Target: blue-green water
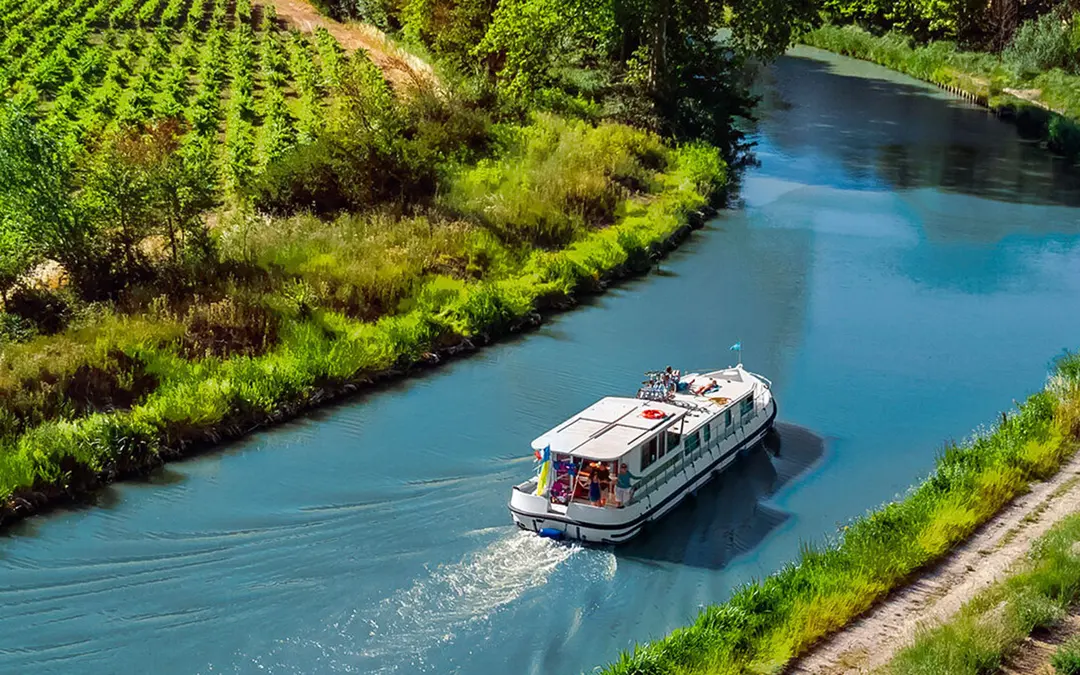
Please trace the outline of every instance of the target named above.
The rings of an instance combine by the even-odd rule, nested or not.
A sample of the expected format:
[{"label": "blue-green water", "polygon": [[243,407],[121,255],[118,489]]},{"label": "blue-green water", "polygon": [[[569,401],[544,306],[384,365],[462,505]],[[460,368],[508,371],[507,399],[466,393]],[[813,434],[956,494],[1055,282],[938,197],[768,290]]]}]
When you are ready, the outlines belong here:
[{"label": "blue-green water", "polygon": [[[746,174],[739,208],[723,215],[665,262],[660,273],[629,283],[549,322],[537,333],[231,446],[222,452],[172,465],[148,482],[118,485],[102,494],[98,505],[29,520],[0,541],[0,672],[159,673],[574,673],[607,661],[634,641],[656,637],[691,620],[701,604],[724,599],[734,585],[768,574],[797,554],[800,541],[819,539],[842,521],[902,492],[928,470],[943,441],[960,438],[1042,384],[1052,357],[1080,341],[1080,180],[1049,155],[1015,138],[1013,129],[947,95],[874,66],[800,49],[763,75],[763,118],[755,129],[761,166]],[[753,454],[631,546],[614,551],[553,544],[514,531],[505,507],[511,485],[531,472],[530,439],[602,395],[634,392],[641,371],[669,364],[690,368],[727,364],[734,341],[742,340],[746,365],[773,378],[780,406],[779,455]]]}]

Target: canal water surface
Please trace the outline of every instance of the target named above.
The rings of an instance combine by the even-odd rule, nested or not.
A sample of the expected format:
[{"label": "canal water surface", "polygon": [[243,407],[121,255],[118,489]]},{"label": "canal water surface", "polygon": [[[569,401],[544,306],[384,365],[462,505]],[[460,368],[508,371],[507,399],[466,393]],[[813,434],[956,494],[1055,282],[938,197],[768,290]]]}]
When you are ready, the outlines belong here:
[{"label": "canal water surface", "polygon": [[[32,519],[0,539],[0,672],[113,673],[587,673],[628,647],[691,621],[702,604],[725,599],[734,586],[770,573],[852,517],[903,492],[928,471],[944,441],[961,438],[1043,384],[1053,356],[1080,342],[1080,181],[1050,155],[1016,138],[1012,127],[935,89],[868,64],[800,48],[762,76],[762,118],[755,128],[760,166],[747,172],[738,208],[716,218],[649,277],[631,282],[550,321],[539,331],[426,375],[322,411],[201,458],[172,465],[147,482],[118,485],[102,494],[97,505]],[[529,440],[604,394],[633,393],[643,370],[671,365],[686,369],[727,365],[739,339],[747,366],[772,378],[780,407],[780,431],[769,453],[753,454],[639,540],[618,551],[556,544],[515,531],[506,509],[510,486],[532,472]]]}]

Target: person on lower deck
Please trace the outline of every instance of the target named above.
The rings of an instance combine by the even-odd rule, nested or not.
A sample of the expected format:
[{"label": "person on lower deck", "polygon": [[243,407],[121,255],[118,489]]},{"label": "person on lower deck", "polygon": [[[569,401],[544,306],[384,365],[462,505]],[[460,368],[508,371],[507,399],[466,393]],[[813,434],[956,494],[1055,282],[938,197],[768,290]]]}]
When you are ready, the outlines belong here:
[{"label": "person on lower deck", "polygon": [[594,468],[590,475],[589,492],[589,500],[593,506],[601,506],[601,486],[597,472]]},{"label": "person on lower deck", "polygon": [[619,472],[616,479],[615,492],[616,505],[620,508],[627,504],[631,500],[632,492],[630,481],[640,479],[640,477],[633,474],[629,471],[626,464],[621,464],[619,468]]}]

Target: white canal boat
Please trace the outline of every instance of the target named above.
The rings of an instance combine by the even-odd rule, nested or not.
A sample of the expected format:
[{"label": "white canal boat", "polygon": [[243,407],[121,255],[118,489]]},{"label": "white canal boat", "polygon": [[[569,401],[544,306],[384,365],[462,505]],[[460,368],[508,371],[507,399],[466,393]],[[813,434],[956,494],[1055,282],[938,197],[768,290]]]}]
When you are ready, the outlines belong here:
[{"label": "white canal boat", "polygon": [[600,543],[623,543],[639,533],[646,523],[657,520],[729,465],[741,453],[757,446],[774,423],[777,411],[769,380],[739,366],[711,372],[680,375],[678,371],[653,373],[635,397],[606,397],[535,439],[531,445],[539,462],[537,475],[513,488],[509,508],[518,526],[552,538],[567,538]]}]

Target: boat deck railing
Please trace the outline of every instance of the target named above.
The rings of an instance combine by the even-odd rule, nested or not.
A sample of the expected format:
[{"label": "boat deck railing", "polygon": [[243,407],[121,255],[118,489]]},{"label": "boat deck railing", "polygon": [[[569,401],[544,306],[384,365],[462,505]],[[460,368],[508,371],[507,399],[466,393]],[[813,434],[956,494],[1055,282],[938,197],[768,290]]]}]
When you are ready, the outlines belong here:
[{"label": "boat deck railing", "polygon": [[658,470],[646,477],[633,488],[631,502],[647,497],[689,466],[696,462],[703,456],[717,447],[747,425],[758,418],[764,411],[764,405],[759,402],[759,397],[755,397],[755,404],[751,415],[743,416],[738,423],[734,423],[724,429],[723,433],[716,436],[689,453],[684,451],[679,452],[662,464]]}]

